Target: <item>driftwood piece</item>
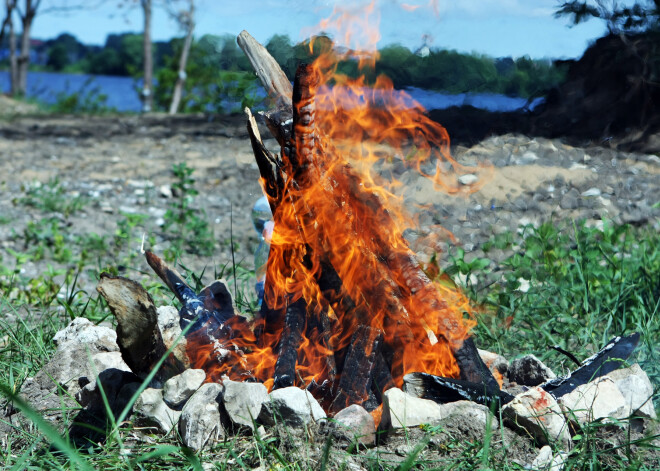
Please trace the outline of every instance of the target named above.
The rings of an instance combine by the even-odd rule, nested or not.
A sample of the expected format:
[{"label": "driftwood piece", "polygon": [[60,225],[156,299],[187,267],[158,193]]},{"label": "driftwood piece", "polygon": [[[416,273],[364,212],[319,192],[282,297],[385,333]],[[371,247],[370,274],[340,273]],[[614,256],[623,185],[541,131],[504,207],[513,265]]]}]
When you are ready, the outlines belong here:
[{"label": "driftwood piece", "polygon": [[331,406],[331,411],[336,412],[352,404],[361,404],[368,399],[371,391],[374,374],[374,370],[383,340],[382,332],[378,330],[365,325],[359,325],[354,332],[343,366],[336,396]]},{"label": "driftwood piece", "polygon": [[468,400],[482,405],[491,406],[494,402],[497,407],[501,406],[513,400],[514,396],[502,391],[492,392],[487,389],[484,384],[461,380],[441,377],[425,373],[411,373],[404,376],[404,391],[411,395],[435,401],[442,404],[462,400]]},{"label": "driftwood piece", "polygon": [[262,84],[270,96],[285,105],[291,107],[292,85],[276,61],[261,44],[254,39],[248,32],[244,30],[238,35],[237,40],[239,46],[247,56]]},{"label": "driftwood piece", "polygon": [[[97,290],[107,302],[118,323],[117,332],[117,340],[123,358],[132,371],[139,376],[143,377],[149,374],[154,366],[167,351],[160,332],[157,321],[157,313],[152,298],[140,284],[127,278],[101,273]],[[163,369],[159,374],[159,379],[164,379],[181,371],[186,367],[171,355]]]},{"label": "driftwood piece", "polygon": [[295,385],[295,369],[297,361],[298,349],[301,345],[303,333],[305,329],[306,306],[305,299],[301,298],[287,306],[284,322],[284,326],[282,330],[278,348],[278,359],[275,366],[274,381],[273,389],[278,389]]},{"label": "driftwood piece", "polygon": [[555,378],[539,386],[556,398],[560,397],[571,392],[580,385],[585,384],[599,377],[606,375],[612,371],[621,367],[623,361],[627,359],[636,347],[641,336],[638,332],[626,337],[616,337],[611,340],[600,351],[583,361],[581,366],[566,376]]}]

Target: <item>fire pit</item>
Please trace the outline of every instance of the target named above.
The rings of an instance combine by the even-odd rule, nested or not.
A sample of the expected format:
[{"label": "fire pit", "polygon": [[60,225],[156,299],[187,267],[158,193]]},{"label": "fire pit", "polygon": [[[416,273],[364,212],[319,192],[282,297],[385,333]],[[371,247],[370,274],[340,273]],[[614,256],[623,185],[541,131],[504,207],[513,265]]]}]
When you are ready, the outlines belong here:
[{"label": "fire pit", "polygon": [[[293,87],[267,51],[244,31],[238,39],[277,106],[261,115],[282,149],[276,157],[264,146],[254,115],[246,108],[247,128],[275,223],[267,266],[265,293],[261,309],[251,321],[236,313],[228,288],[218,280],[197,294],[178,272],[153,253],[146,252],[147,262],[182,303],[176,319],[184,334],[163,333],[153,302],[136,282],[103,274],[98,288],[118,320],[118,344],[131,371],[165,384],[165,392],[141,398],[138,407],[144,415],[153,415],[164,431],[179,420],[179,429],[187,444],[197,449],[218,436],[217,423],[230,430],[285,422],[296,426],[331,416],[355,425],[364,444],[374,443],[375,431],[432,422],[428,415],[416,416],[412,409],[430,409],[447,418],[447,404],[471,401],[483,416],[501,408],[503,418],[532,434],[539,444],[557,443],[570,447],[569,423],[578,406],[591,397],[590,409],[581,420],[639,412],[648,399],[623,408],[626,399],[609,376],[635,348],[639,335],[614,339],[570,374],[557,378],[541,375],[541,380],[521,381],[527,388],[517,396],[501,389],[503,376],[497,365],[485,363],[471,336],[470,306],[461,292],[430,280],[403,238],[404,218],[392,205],[392,194],[375,184],[373,177],[350,163],[363,155],[373,156],[363,141],[385,134],[379,141],[402,153],[404,145],[414,145],[418,153],[404,163],[423,169],[431,158],[449,163],[448,138],[443,128],[424,117],[419,108],[403,108],[394,114],[388,100],[396,99],[380,82],[377,94],[365,95],[345,109],[330,103],[333,93],[322,87],[331,79],[349,88],[357,84],[331,73],[338,57],[331,48],[323,49],[315,64],[299,66]],[[617,408],[596,413],[593,404],[604,400],[606,390],[618,398]],[[209,403],[221,402],[211,421],[200,419]],[[442,182],[439,165],[429,177]],[[165,400],[171,409],[162,403],[162,394],[179,397]],[[191,386],[182,376],[195,376]],[[532,361],[531,368],[545,368]]]}]

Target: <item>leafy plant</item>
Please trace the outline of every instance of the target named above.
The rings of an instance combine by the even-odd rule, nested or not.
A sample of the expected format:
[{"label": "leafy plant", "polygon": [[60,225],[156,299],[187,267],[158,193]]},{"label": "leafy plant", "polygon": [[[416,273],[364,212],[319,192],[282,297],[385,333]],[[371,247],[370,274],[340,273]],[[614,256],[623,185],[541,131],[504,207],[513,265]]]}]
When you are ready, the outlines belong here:
[{"label": "leafy plant", "polygon": [[89,77],[77,91],[70,92],[67,85],[67,90],[59,92],[55,95],[55,102],[49,107],[53,112],[67,114],[98,114],[116,111],[117,110],[107,105],[108,95],[101,93],[99,86],[93,86],[94,82],[94,77]]},{"label": "leafy plant", "polygon": [[185,247],[190,253],[207,256],[211,255],[215,247],[215,240],[204,211],[193,207],[194,198],[198,193],[194,186],[195,180],[192,176],[194,170],[184,162],[173,165],[172,170],[176,180],[172,186],[175,197],[164,217],[165,223],[162,230],[171,232],[171,246],[165,253],[165,257],[169,260],[175,260]]},{"label": "leafy plant", "polygon": [[33,207],[46,212],[53,212],[60,213],[67,217],[80,210],[85,206],[87,200],[79,195],[68,193],[57,177],[53,177],[45,185],[38,181],[25,188],[25,196],[13,200],[14,204],[22,204]]}]

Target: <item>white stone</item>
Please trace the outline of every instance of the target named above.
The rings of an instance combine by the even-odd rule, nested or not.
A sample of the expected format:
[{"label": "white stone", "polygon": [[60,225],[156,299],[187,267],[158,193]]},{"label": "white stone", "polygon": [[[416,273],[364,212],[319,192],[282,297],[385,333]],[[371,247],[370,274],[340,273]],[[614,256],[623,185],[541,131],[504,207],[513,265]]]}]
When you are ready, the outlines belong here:
[{"label": "white stone", "polygon": [[576,422],[581,425],[600,419],[609,418],[623,418],[630,415],[630,409],[626,404],[625,399],[611,378],[604,376],[586,384],[582,384],[569,393],[564,395],[557,400],[568,420]]},{"label": "white stone", "polygon": [[78,317],[71,321],[67,327],[57,332],[52,340],[59,349],[64,349],[66,344],[73,342],[80,344],[92,345],[94,350],[101,351],[120,351],[117,342],[117,334],[113,329],[103,326],[98,326],[94,324],[86,318]]},{"label": "white stone", "polygon": [[187,343],[185,337],[181,335],[182,331],[179,324],[180,317],[177,309],[172,306],[161,306],[157,308],[157,322],[165,347],[169,349],[174,345],[173,353],[174,357],[182,363],[184,367],[188,367],[190,363],[186,353],[186,347]]},{"label": "white stone", "polygon": [[166,403],[172,407],[177,407],[190,398],[195,391],[203,384],[206,378],[206,374],[204,370],[198,369],[188,369],[182,373],[171,378],[166,381],[163,387],[163,397]]},{"label": "white stone", "polygon": [[478,353],[481,359],[484,363],[490,370],[493,374],[498,373],[499,375],[503,375],[507,372],[509,364],[508,360],[502,356],[496,353],[484,350],[478,349]]},{"label": "white stone", "polygon": [[273,425],[281,421],[290,426],[299,427],[304,425],[312,421],[317,421],[326,418],[326,414],[313,396],[307,391],[293,386],[272,391],[269,395],[269,400],[264,403],[262,409],[259,420],[268,425]]},{"label": "white stone", "polygon": [[181,412],[170,409],[163,400],[163,395],[161,389],[146,388],[140,395],[136,401],[134,407],[134,412],[138,417],[138,421],[155,426],[163,433],[168,433],[178,422]]},{"label": "white stone", "polygon": [[533,471],[562,471],[564,468],[564,463],[567,455],[561,452],[554,455],[550,446],[547,445],[542,447],[537,456],[531,464],[529,468]]},{"label": "white stone", "polygon": [[181,412],[179,423],[179,430],[183,443],[197,452],[206,446],[224,437],[225,433],[224,429],[221,423],[220,404],[222,393],[222,385],[215,383],[206,383],[199,388],[187,402]]},{"label": "white stone", "polygon": [[91,358],[93,362],[95,371],[99,373],[108,369],[112,368],[127,372],[131,371],[129,367],[125,362],[120,352],[116,352],[101,352],[93,354]]},{"label": "white stone", "polygon": [[581,196],[586,197],[599,197],[601,194],[601,190],[595,187],[593,187],[581,193]]},{"label": "white stone", "polygon": [[267,388],[262,383],[247,383],[232,381],[228,379],[223,379],[223,394],[222,401],[229,420],[236,426],[244,426],[254,430],[254,423],[259,416],[261,412],[263,404],[269,400]]},{"label": "white stone", "polygon": [[571,443],[567,423],[557,402],[551,395],[539,387],[534,387],[520,394],[502,408],[502,415],[510,425],[524,429],[529,433],[542,445],[557,443],[566,448],[570,447]]},{"label": "white stone", "polygon": [[472,185],[478,181],[478,177],[476,175],[472,174],[466,174],[459,177],[458,178],[458,182],[463,185],[467,186]]},{"label": "white stone", "polygon": [[440,404],[430,400],[414,397],[405,393],[400,388],[392,388],[383,393],[383,408],[381,424],[385,428],[397,429],[407,427],[418,426],[423,424],[436,425],[446,416],[445,412]]},{"label": "white stone", "polygon": [[363,445],[370,446],[375,444],[376,436],[376,431],[374,418],[360,405],[354,404],[338,412],[334,417],[337,427],[335,433],[342,437],[346,438],[351,441],[355,440]]},{"label": "white stone", "polygon": [[655,419],[657,418],[652,399],[654,389],[647,375],[637,363],[628,368],[624,368],[612,371],[607,375],[612,379],[623,396],[634,415]]},{"label": "white stone", "polygon": [[496,429],[499,425],[497,418],[492,415],[488,407],[468,400],[461,400],[440,405],[443,410],[443,420],[446,422],[453,422],[454,419],[461,420],[473,424],[477,424],[485,429],[488,425],[490,415],[490,425],[491,429]]}]

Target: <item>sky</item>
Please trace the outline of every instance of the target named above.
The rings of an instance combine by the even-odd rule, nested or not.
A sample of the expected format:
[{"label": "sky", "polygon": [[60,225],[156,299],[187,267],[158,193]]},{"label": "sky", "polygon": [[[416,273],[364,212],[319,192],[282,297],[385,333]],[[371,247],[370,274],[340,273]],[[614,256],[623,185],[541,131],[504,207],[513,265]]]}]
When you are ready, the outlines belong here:
[{"label": "sky", "polygon": [[[377,47],[398,43],[415,50],[424,44],[424,37],[431,47],[450,49],[469,53],[474,52],[496,57],[518,57],[527,55],[533,58],[572,58],[581,56],[590,42],[605,34],[605,25],[595,19],[571,28],[568,19],[557,19],[553,16],[558,0],[430,0],[374,0],[380,21],[380,40]],[[273,34],[288,34],[294,42],[305,39],[323,19],[332,15],[334,8],[350,9],[363,13],[370,4],[359,0],[196,0],[196,37],[206,34],[236,34],[245,29],[261,42],[266,42]],[[44,0],[42,4],[44,12],[36,17],[33,28],[33,37],[43,39],[52,38],[64,32],[72,34],[84,43],[102,45],[108,33],[139,32],[142,27],[142,11],[138,8],[117,7],[120,4],[140,3],[129,0],[88,1],[87,4],[101,4],[97,7],[70,11],[65,14],[47,11],[51,6],[66,4],[68,0]],[[153,40],[166,40],[181,35],[176,23],[163,9],[155,6],[152,33]],[[180,5],[187,3],[179,0]]]}]

